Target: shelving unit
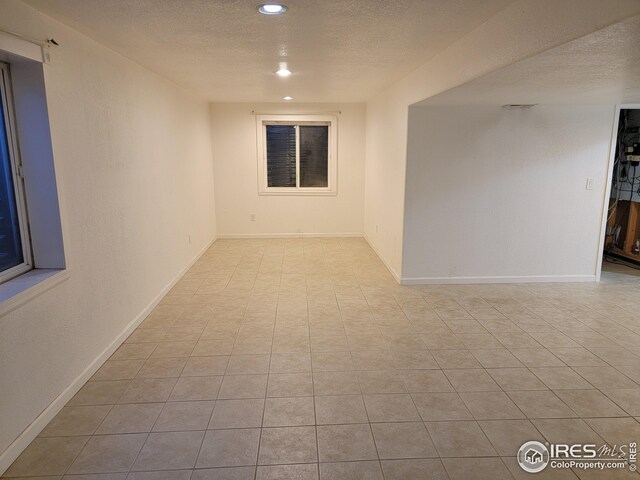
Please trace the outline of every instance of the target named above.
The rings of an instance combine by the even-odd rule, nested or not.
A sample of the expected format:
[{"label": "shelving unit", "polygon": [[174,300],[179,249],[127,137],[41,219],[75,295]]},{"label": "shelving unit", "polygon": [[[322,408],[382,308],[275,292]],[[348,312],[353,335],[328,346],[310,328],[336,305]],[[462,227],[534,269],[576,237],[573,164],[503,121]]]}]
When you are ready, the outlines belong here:
[{"label": "shelving unit", "polygon": [[[640,238],[640,203],[620,200],[612,213],[607,226],[610,233],[607,237],[606,251],[640,262],[640,257],[635,250],[635,241]],[[621,249],[619,245],[614,244],[615,237],[613,233],[616,225],[622,226],[619,236],[620,240],[624,238]]]}]

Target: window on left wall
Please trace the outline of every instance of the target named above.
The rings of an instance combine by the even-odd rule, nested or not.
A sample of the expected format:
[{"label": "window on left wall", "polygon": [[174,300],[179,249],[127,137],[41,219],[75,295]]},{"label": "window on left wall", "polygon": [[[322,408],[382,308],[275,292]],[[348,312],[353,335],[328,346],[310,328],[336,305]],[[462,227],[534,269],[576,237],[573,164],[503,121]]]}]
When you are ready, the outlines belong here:
[{"label": "window on left wall", "polygon": [[26,207],[22,169],[17,141],[9,65],[0,61],[0,283],[15,277],[33,268]]}]

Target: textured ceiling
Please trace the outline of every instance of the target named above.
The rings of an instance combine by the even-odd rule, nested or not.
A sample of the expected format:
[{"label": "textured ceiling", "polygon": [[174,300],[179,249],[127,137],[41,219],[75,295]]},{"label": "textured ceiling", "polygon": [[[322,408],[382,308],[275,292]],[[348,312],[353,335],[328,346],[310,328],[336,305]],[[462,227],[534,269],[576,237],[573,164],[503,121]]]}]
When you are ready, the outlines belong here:
[{"label": "textured ceiling", "polygon": [[421,102],[416,105],[465,105],[474,104],[485,105],[526,104],[595,104],[640,103],[640,15],[619,23],[506,67]]},{"label": "textured ceiling", "polygon": [[[363,101],[382,88],[405,75],[509,4],[510,0],[286,0],[289,11],[281,16],[265,16],[256,12],[256,0],[27,0],[33,7],[91,37],[143,65],[213,101],[279,101],[283,95],[293,96],[296,101]],[[272,75],[280,61],[287,61],[294,74],[285,80]]]}]

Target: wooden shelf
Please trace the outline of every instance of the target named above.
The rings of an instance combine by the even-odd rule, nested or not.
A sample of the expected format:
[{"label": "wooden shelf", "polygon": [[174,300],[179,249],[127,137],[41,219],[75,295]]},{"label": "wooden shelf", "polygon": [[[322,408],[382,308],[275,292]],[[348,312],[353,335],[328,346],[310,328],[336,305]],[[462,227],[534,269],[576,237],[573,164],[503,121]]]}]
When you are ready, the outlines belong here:
[{"label": "wooden shelf", "polygon": [[612,244],[614,239],[612,235],[607,237],[605,248],[619,255],[638,260],[640,256],[634,252],[636,239],[640,239],[640,203],[628,201],[619,201],[606,226],[612,231],[619,224],[621,227],[620,237],[625,239],[622,248]]},{"label": "wooden shelf", "polygon": [[630,254],[621,249],[616,247],[612,247],[612,248],[608,250],[606,254],[610,256],[618,258],[623,260],[627,260],[631,263],[635,264],[640,265],[640,256],[634,254]]}]

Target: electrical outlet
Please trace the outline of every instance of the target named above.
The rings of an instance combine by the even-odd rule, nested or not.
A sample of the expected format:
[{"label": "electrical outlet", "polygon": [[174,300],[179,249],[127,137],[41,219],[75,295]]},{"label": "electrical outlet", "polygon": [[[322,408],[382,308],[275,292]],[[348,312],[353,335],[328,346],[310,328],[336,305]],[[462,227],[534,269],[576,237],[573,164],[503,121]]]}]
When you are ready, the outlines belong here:
[{"label": "electrical outlet", "polygon": [[377,225],[375,225],[375,232],[378,233],[379,231],[379,226]]},{"label": "electrical outlet", "polygon": [[587,178],[586,183],[586,190],[593,190],[593,186],[594,180],[593,178]]},{"label": "electrical outlet", "polygon": [[256,220],[256,215],[254,214],[250,214],[250,220],[251,222],[255,222]]}]

